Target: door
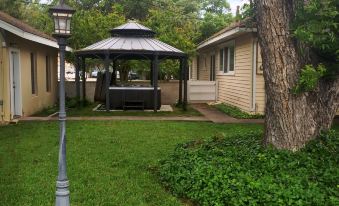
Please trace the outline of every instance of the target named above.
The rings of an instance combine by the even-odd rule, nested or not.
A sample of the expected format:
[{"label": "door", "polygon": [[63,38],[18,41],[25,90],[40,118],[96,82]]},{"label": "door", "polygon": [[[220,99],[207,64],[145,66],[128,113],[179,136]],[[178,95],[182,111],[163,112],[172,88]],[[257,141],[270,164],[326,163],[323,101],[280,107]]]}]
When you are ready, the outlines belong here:
[{"label": "door", "polygon": [[10,80],[11,86],[10,84],[11,108],[11,117],[13,118],[17,118],[21,116],[22,116],[22,110],[21,89],[21,83],[20,62],[20,55],[19,50],[15,49],[10,49]]},{"label": "door", "polygon": [[215,81],[215,55],[211,55],[210,60],[210,81]]}]

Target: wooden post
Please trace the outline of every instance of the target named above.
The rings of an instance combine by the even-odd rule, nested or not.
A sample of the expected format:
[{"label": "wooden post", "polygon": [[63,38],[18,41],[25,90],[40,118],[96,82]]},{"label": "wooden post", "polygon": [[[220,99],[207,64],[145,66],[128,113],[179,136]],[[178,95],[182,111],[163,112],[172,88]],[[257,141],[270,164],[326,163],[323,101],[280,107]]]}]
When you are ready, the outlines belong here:
[{"label": "wooden post", "polygon": [[76,96],[77,102],[79,105],[80,99],[80,75],[79,77],[80,73],[80,70],[81,66],[80,57],[76,56],[75,68],[76,70],[75,76],[76,90]]},{"label": "wooden post", "polygon": [[187,56],[184,60],[183,66],[184,64],[184,70],[183,74],[184,78],[184,95],[183,106],[183,110],[186,111],[187,109],[187,81],[189,76],[188,61]]},{"label": "wooden post", "polygon": [[154,60],[152,61],[153,65],[153,82],[154,92],[153,90],[154,94],[153,96],[154,98],[154,112],[157,112],[158,104],[158,74],[159,66],[158,59],[158,55],[157,53],[154,57]]},{"label": "wooden post", "polygon": [[179,95],[178,104],[181,105],[182,103],[182,80],[183,74],[182,76],[183,70],[183,60],[184,59],[180,58],[179,78]]},{"label": "wooden post", "polygon": [[152,59],[150,65],[150,83],[152,87],[153,85],[153,84],[154,80],[153,82],[154,71],[153,66],[154,68],[154,59]]},{"label": "wooden post", "polygon": [[85,62],[86,64],[86,60],[83,56],[81,60],[81,62],[82,76],[81,74],[82,80],[82,97],[83,103],[86,99],[86,74],[85,76],[86,71],[86,67]]},{"label": "wooden post", "polygon": [[112,85],[116,85],[116,79],[117,81],[116,72],[116,65],[117,63],[115,59],[113,62],[113,69],[111,77],[111,83]]},{"label": "wooden post", "polygon": [[109,61],[110,61],[109,57],[109,53],[105,54],[104,66],[105,68],[105,89],[106,99],[105,103],[106,111],[109,111],[110,107],[109,94],[109,88],[110,84],[109,75]]}]

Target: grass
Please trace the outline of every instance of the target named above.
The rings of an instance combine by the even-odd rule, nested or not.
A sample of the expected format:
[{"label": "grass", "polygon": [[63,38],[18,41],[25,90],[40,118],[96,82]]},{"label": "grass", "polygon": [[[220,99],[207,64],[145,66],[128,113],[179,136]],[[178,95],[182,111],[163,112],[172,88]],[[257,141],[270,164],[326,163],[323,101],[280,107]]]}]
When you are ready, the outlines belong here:
[{"label": "grass", "polygon": [[243,111],[237,107],[228,104],[222,103],[221,104],[217,104],[212,106],[216,108],[220,111],[232,117],[240,119],[260,119],[264,117],[263,115],[259,114],[250,114],[246,112]]},{"label": "grass", "polygon": [[[169,155],[177,145],[191,140],[208,138],[221,132],[226,133],[239,134],[251,131],[262,131],[262,126],[253,124],[247,125],[225,125],[202,122],[198,123],[190,122],[153,122],[131,121],[67,121],[67,146],[68,176],[70,180],[71,201],[72,205],[106,205],[129,206],[142,205],[167,206],[184,205],[181,201],[170,194],[164,189],[152,171],[153,166],[157,164],[159,160]],[[55,191],[55,182],[57,174],[58,138],[59,127],[57,122],[24,122],[17,125],[0,126],[0,205],[54,205]]]},{"label": "grass", "polygon": [[[200,113],[194,109],[189,105],[188,104],[187,109],[188,110],[184,111],[180,108],[173,106],[172,105],[173,111],[174,112],[169,112],[161,111],[156,113],[152,112],[138,111],[116,111],[112,112],[100,111],[93,111],[93,107],[94,108],[99,104],[97,103],[91,103],[87,105],[82,107],[68,107],[67,110],[67,116],[75,117],[84,116],[201,116],[201,113]],[[59,108],[57,106],[53,106],[53,107],[46,108],[39,112],[33,115],[34,116],[42,116],[42,117],[51,115],[57,112],[58,112]]]}]

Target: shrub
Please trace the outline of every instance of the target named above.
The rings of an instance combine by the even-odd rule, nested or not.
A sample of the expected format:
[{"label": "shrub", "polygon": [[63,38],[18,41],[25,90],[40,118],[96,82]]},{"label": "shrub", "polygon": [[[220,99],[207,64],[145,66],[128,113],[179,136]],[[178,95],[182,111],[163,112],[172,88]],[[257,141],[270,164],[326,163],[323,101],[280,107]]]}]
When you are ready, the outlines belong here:
[{"label": "shrub", "polygon": [[259,114],[250,114],[243,111],[237,107],[227,104],[223,103],[221,104],[217,104],[213,106],[218,109],[220,111],[232,117],[242,119],[256,119],[263,118],[263,115]]},{"label": "shrub", "polygon": [[311,142],[303,149],[297,152],[293,152],[262,147],[260,141],[262,134],[258,133],[250,133],[245,135],[227,136],[219,136],[207,141],[195,141],[179,145],[169,157],[159,163],[158,175],[164,186],[179,197],[188,198],[199,205],[316,205],[339,205],[339,139],[335,133],[331,132]]}]

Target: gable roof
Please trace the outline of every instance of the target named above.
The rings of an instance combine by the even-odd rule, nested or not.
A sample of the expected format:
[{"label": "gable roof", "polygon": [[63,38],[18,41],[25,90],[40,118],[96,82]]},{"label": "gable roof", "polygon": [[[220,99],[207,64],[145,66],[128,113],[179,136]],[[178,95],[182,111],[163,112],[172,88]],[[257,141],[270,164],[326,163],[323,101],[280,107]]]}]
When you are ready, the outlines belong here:
[{"label": "gable roof", "polygon": [[198,49],[201,49],[207,46],[209,46],[217,43],[224,40],[234,37],[243,33],[252,32],[256,32],[256,25],[252,18],[248,18],[243,20],[235,22],[217,32],[205,40],[198,44]]},{"label": "gable roof", "polygon": [[13,17],[4,12],[0,11],[0,28],[1,28],[22,38],[42,44],[55,48],[59,48],[56,39],[36,29],[20,20]]},{"label": "gable roof", "polygon": [[111,54],[128,54],[131,56],[153,55],[157,54],[162,57],[170,57],[174,58],[186,56],[186,54],[182,51],[155,38],[155,32],[148,28],[144,26],[133,21],[129,21],[128,23],[122,25],[115,28],[111,30],[112,37],[102,40],[91,45],[75,52],[79,55],[89,55],[110,53]]}]

